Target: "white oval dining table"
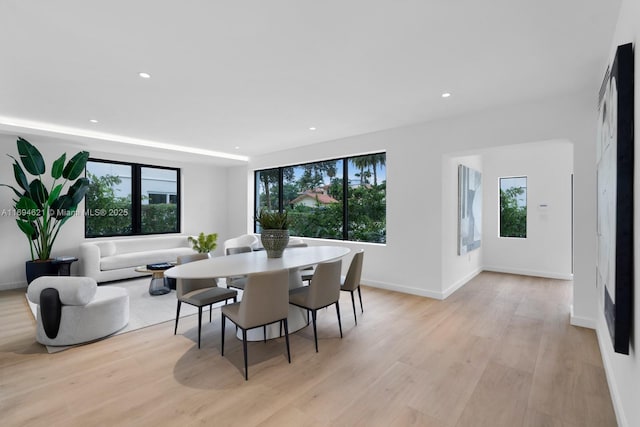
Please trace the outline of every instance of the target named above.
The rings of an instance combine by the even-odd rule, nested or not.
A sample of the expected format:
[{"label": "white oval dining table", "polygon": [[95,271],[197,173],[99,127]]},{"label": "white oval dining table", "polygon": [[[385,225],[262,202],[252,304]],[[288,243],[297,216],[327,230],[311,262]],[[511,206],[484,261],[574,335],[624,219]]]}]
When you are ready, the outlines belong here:
[{"label": "white oval dining table", "polygon": [[[323,262],[330,262],[341,258],[351,253],[349,248],[334,246],[310,246],[307,247],[286,248],[281,258],[267,258],[267,252],[263,250],[211,258],[172,267],[164,272],[163,276],[178,279],[224,278],[236,276],[244,276],[256,273],[274,271],[284,269],[289,270],[289,288],[302,286],[300,270]],[[306,326],[308,322],[306,310],[290,305],[288,320],[290,332],[294,332]],[[254,341],[262,340],[264,336],[262,327],[248,331],[247,339]],[[267,327],[267,339],[280,337],[279,323]]]}]

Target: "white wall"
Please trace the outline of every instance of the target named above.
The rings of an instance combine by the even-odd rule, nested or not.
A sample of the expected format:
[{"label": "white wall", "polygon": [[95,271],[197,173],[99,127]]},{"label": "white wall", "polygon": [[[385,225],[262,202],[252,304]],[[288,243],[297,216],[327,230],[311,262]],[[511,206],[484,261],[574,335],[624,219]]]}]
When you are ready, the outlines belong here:
[{"label": "white wall", "polygon": [[[483,200],[484,210],[483,257],[484,269],[487,270],[572,280],[571,263],[571,176],[573,170],[573,148],[571,142],[560,140],[495,148],[483,152],[484,172],[483,179],[484,185]],[[499,227],[499,177],[527,176],[527,238],[501,238]],[[548,208],[540,208],[540,204],[546,204]]]},{"label": "white wall", "polygon": [[[40,150],[49,168],[52,162],[63,153],[67,152],[67,158],[79,151],[85,149],[95,158],[143,163],[161,166],[180,167],[182,174],[182,190],[181,229],[183,234],[197,234],[202,231],[208,233],[225,231],[228,222],[226,201],[227,195],[227,177],[226,168],[213,166],[202,163],[187,163],[153,158],[153,152],[148,150],[147,156],[127,156],[120,154],[110,154],[96,148],[95,144],[71,143],[48,137],[22,135]],[[26,286],[25,275],[25,261],[30,260],[28,239],[19,231],[13,216],[0,216],[0,234],[2,241],[0,248],[0,257],[3,261],[0,265],[0,289]],[[54,246],[52,256],[69,255],[78,255],[78,247],[84,240],[84,222],[82,217],[74,217],[63,226]],[[0,183],[16,186],[10,158],[3,156],[0,159]],[[16,135],[0,134],[0,142],[1,152],[17,156]],[[0,186],[0,212],[4,209],[10,210],[12,206],[13,191]],[[77,273],[79,263],[73,263],[71,273]]]},{"label": "white wall", "polygon": [[[458,166],[462,164],[482,173],[482,193],[486,190],[483,160],[482,155],[474,155],[458,156],[444,155],[442,163],[442,275],[443,297],[447,297],[467,282],[482,270],[485,236],[484,225],[480,223],[481,231],[481,246],[475,250],[463,255],[458,255],[458,212],[459,206],[458,183]],[[486,214],[486,208],[482,200],[482,219]]]},{"label": "white wall", "polygon": [[[595,262],[595,168],[595,126],[594,95],[600,82],[583,94],[570,95],[475,113],[455,118],[357,136],[263,156],[251,159],[249,170],[285,165],[384,150],[387,154],[387,245],[367,245],[363,273],[363,281],[374,286],[442,299],[459,278],[443,272],[443,266],[453,262],[451,251],[443,254],[443,157],[452,153],[473,152],[491,147],[559,139],[574,142],[575,210],[581,212],[575,223],[576,233],[574,304],[574,322],[595,324],[595,299],[593,269]],[[345,246],[364,246],[344,242]]]},{"label": "white wall", "polygon": [[[622,355],[614,353],[603,312],[602,297],[598,298],[599,303],[597,309],[597,326],[598,338],[616,413],[618,417],[618,422],[621,427],[640,426],[640,350],[640,235],[640,154],[636,148],[635,163],[634,225],[635,229],[634,243],[635,249],[634,257],[635,273],[634,279],[635,285],[633,307],[633,322],[630,355]],[[635,103],[634,130],[636,143],[640,137],[640,69],[637,51],[637,42],[640,35],[640,3],[636,0],[623,0],[610,53],[609,64],[613,61],[616,47],[626,43],[633,42],[634,46],[635,66],[635,90],[634,95]],[[603,75],[607,64],[602,64]],[[598,289],[598,293],[602,295],[603,289]]]}]

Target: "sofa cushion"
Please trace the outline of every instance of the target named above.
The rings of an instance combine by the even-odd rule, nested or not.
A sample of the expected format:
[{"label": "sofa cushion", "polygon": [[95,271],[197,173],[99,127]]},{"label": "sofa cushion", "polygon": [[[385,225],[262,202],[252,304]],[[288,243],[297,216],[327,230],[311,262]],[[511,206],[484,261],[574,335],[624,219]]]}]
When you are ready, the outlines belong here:
[{"label": "sofa cushion", "polygon": [[118,255],[130,253],[145,252],[151,249],[157,250],[164,249],[187,248],[191,248],[187,236],[164,236],[160,237],[152,237],[133,239],[128,239],[116,240],[110,241],[115,244],[116,251],[113,255]]},{"label": "sofa cushion", "polygon": [[193,254],[194,250],[187,247],[173,247],[175,248],[165,249],[143,250],[139,252],[124,253],[102,258],[100,261],[100,269],[104,271],[135,267],[153,263],[166,262],[175,262],[178,256]]},{"label": "sofa cushion", "polygon": [[94,244],[100,249],[100,257],[107,257],[112,256],[116,254],[116,246],[114,242],[112,241],[106,241],[102,242],[98,242]]}]

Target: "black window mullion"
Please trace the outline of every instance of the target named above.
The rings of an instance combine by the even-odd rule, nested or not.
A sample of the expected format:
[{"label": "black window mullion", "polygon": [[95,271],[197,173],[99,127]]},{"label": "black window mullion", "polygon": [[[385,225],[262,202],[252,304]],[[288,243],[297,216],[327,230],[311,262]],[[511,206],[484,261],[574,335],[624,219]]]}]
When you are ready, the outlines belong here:
[{"label": "black window mullion", "polygon": [[279,212],[283,212],[284,210],[284,168],[279,166],[278,171],[278,183],[279,195],[278,206]]},{"label": "black window mullion", "polygon": [[349,230],[349,222],[348,195],[349,183],[348,166],[349,158],[344,158],[343,163],[343,233],[342,240],[349,240],[348,232]]},{"label": "black window mullion", "polygon": [[140,165],[132,165],[132,220],[133,234],[141,234],[141,171]]}]

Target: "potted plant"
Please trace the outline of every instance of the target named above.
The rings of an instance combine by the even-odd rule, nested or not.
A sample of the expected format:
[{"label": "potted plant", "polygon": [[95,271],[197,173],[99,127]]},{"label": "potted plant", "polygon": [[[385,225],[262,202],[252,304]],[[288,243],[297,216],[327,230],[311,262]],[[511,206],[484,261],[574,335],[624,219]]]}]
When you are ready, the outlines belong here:
[{"label": "potted plant", "polygon": [[[32,260],[26,262],[27,283],[42,275],[57,275],[57,265],[51,262],[51,251],[62,226],[71,218],[76,215],[78,205],[89,188],[89,181],[86,177],[79,178],[84,171],[89,155],[88,151],[82,151],[74,155],[70,160],[66,161],[66,153],[62,155],[51,164],[50,173],[53,180],[48,190],[44,181],[46,169],[44,158],[36,147],[23,138],[18,137],[17,145],[20,161],[9,155],[14,160],[13,169],[18,188],[5,184],[0,184],[13,190],[15,195],[13,207],[18,228],[25,234],[29,241]],[[34,178],[27,177],[27,173]]]},{"label": "potted plant", "polygon": [[192,248],[199,253],[209,253],[216,249],[217,245],[216,241],[218,236],[216,233],[205,235],[202,231],[197,238],[190,236],[188,237],[188,241],[192,244]]},{"label": "potted plant", "polygon": [[267,258],[281,258],[284,250],[289,242],[288,220],[287,211],[280,212],[278,211],[269,211],[264,209],[260,211],[256,221],[261,226],[261,242],[267,253]]}]

